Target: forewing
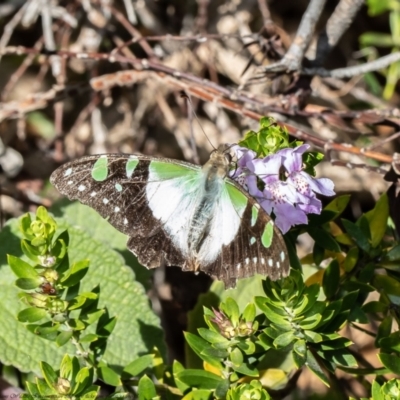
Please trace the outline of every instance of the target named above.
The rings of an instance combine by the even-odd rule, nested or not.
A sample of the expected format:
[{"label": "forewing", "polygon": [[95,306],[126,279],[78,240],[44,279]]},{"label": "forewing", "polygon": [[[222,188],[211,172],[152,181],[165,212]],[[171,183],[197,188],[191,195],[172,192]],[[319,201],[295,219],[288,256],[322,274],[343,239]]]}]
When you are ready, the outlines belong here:
[{"label": "forewing", "polygon": [[[191,197],[184,191],[187,184],[190,191],[195,191],[200,171],[198,167],[190,164],[167,159],[160,159],[144,156],[117,154],[109,154],[84,157],[63,165],[53,172],[50,180],[61,193],[72,199],[76,199],[94,209],[120,231],[130,236],[127,247],[138,256],[139,262],[148,267],[156,267],[165,263],[186,268],[187,258],[182,249],[182,231],[178,239],[175,234],[178,230],[171,229],[174,219],[179,215],[178,224],[189,220]],[[158,176],[154,175],[154,170],[159,172]]]}]

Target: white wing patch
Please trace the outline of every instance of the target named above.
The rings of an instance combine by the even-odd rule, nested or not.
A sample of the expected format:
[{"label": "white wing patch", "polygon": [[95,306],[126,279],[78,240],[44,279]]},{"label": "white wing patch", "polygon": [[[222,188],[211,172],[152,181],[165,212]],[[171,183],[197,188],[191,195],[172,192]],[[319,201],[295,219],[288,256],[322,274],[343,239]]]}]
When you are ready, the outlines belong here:
[{"label": "white wing patch", "polygon": [[170,236],[175,246],[182,252],[185,257],[190,257],[188,249],[188,231],[195,207],[198,201],[198,194],[201,193],[202,179],[202,171],[199,169],[191,169],[174,165],[170,167],[164,163],[158,163],[153,161],[149,166],[149,175],[146,190],[146,194],[149,206],[152,211],[155,218],[159,219]]},{"label": "white wing patch", "polygon": [[190,258],[196,257],[201,266],[205,266],[215,261],[221,252],[223,246],[227,245],[233,241],[239,229],[243,213],[247,202],[236,199],[236,203],[232,199],[232,188],[228,188],[225,180],[221,179],[222,189],[219,193],[219,199],[215,199],[214,211],[209,227],[209,234],[204,240],[197,254],[189,254],[188,239],[190,226],[194,213],[204,194],[204,174],[200,168],[192,169],[174,164],[169,165],[152,161],[149,166],[149,175],[146,190],[146,194],[149,206],[153,213],[154,217],[160,220],[171,238],[174,244],[182,253],[185,257]]},{"label": "white wing patch", "polygon": [[222,184],[224,185],[220,198],[216,203],[213,217],[210,223],[209,235],[205,239],[198,255],[201,264],[207,265],[215,261],[220,253],[223,245],[228,245],[234,240],[241,224],[241,218],[245,209],[245,207],[237,209],[232,202],[227,187],[224,181]]}]

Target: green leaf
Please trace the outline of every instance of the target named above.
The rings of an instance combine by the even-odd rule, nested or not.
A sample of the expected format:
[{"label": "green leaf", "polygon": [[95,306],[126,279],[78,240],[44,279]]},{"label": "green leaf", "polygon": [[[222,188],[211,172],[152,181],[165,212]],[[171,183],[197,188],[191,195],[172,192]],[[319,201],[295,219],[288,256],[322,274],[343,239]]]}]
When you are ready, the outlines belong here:
[{"label": "green leaf", "polygon": [[339,245],[336,240],[332,237],[332,235],[327,232],[323,229],[322,228],[310,227],[307,231],[319,246],[327,250],[335,252],[340,252],[341,250]]},{"label": "green leaf", "polygon": [[377,381],[375,379],[372,384],[371,392],[373,400],[386,400],[381,392],[381,387]]},{"label": "green leaf", "polygon": [[325,255],[325,249],[319,245],[315,242],[313,248],[313,261],[315,265],[319,266],[324,259]]},{"label": "green leaf", "polygon": [[[110,315],[118,318],[114,322],[115,327],[111,335],[103,356],[109,364],[122,369],[135,358],[148,353],[148,349],[156,347],[165,353],[164,333],[161,328],[159,319],[152,310],[145,291],[141,284],[136,281],[131,268],[126,266],[123,258],[105,243],[93,238],[102,236],[105,241],[115,244],[117,235],[126,250],[126,237],[114,230],[110,231],[103,227],[109,224],[88,207],[76,204],[70,212],[75,214],[76,220],[73,227],[64,220],[57,220],[60,232],[68,228],[70,237],[69,242],[68,257],[71,263],[90,258],[90,267],[88,273],[81,282],[80,291],[88,293],[101,282],[101,291],[99,299],[99,308],[107,307]],[[55,370],[59,365],[63,356],[67,352],[74,354],[75,348],[70,343],[61,348],[54,342],[45,341],[39,336],[48,335],[47,330],[42,330],[41,335],[31,334],[15,317],[25,306],[18,299],[19,289],[14,286],[15,276],[7,262],[7,253],[22,257],[20,240],[19,221],[14,219],[8,222],[0,232],[0,320],[4,323],[0,324],[0,341],[7,352],[0,350],[0,362],[9,365],[13,365],[23,372],[33,371],[39,374],[39,361],[47,361]],[[56,340],[59,331],[49,336]],[[15,346],[15,337],[19,337],[19,346]],[[91,229],[91,234],[85,233],[85,229]],[[31,329],[40,332],[36,326]],[[74,227],[80,223],[80,228]]]},{"label": "green leaf", "polygon": [[41,362],[40,364],[40,368],[43,376],[47,383],[50,387],[54,386],[54,385],[57,381],[58,377],[56,373],[52,367],[47,363],[45,362]]},{"label": "green leaf", "polygon": [[139,381],[138,388],[138,392],[139,400],[152,400],[157,397],[157,394],[155,386],[151,379],[148,376],[144,375]]},{"label": "green leaf", "polygon": [[333,298],[339,287],[340,276],[339,263],[335,258],[328,266],[324,271],[323,280],[323,289],[327,299]]},{"label": "green leaf", "polygon": [[230,297],[229,297],[220,305],[220,309],[225,312],[225,313],[229,318],[232,322],[235,327],[238,324],[240,315],[239,308],[235,300]]},{"label": "green leaf", "polygon": [[191,387],[195,387],[201,389],[215,389],[222,380],[220,377],[210,372],[202,370],[186,369],[187,370],[180,371],[177,375],[180,381]]},{"label": "green leaf", "polygon": [[126,366],[123,370],[123,377],[125,377],[125,375],[130,376],[136,377],[152,365],[154,357],[153,355],[149,354],[150,355],[145,355],[133,361]]},{"label": "green leaf", "polygon": [[387,228],[387,222],[389,215],[389,207],[387,194],[383,194],[377,202],[374,209],[365,214],[369,224],[371,235],[371,244],[373,248],[377,247],[381,242]]},{"label": "green leaf", "polygon": [[393,351],[400,352],[400,334],[397,330],[397,332],[394,332],[386,337],[382,337],[379,341],[380,348],[381,346],[382,351],[392,352]]},{"label": "green leaf", "polygon": [[397,280],[387,275],[375,275],[373,280],[373,284],[378,291],[383,291],[389,298],[392,303],[396,305],[400,305],[400,282]]},{"label": "green leaf", "polygon": [[40,285],[41,281],[40,277],[35,278],[37,279],[25,278],[21,278],[17,279],[15,283],[17,287],[23,290],[30,290],[38,288]]},{"label": "green leaf", "polygon": [[259,375],[259,371],[254,367],[247,365],[243,363],[244,364],[238,365],[233,365],[232,368],[237,372],[244,375],[252,377],[258,377]]},{"label": "green leaf", "polygon": [[395,374],[399,375],[400,373],[400,358],[396,355],[389,354],[383,353],[381,353],[377,355],[383,365]]},{"label": "green leaf", "polygon": [[307,358],[307,366],[323,383],[329,387],[329,382],[328,378],[315,357],[311,352],[312,351],[308,350],[306,358]]},{"label": "green leaf", "polygon": [[370,246],[368,238],[364,233],[360,227],[350,221],[346,220],[347,219],[342,219],[342,221],[343,225],[347,232],[360,248],[366,252],[369,252],[370,248]]},{"label": "green leaf", "polygon": [[31,265],[19,258],[9,254],[8,253],[7,258],[8,263],[15,275],[19,278],[38,279],[39,275],[37,271]]},{"label": "green leaf", "polygon": [[389,336],[391,332],[392,328],[393,317],[391,315],[387,315],[383,320],[380,325],[379,325],[377,334],[375,340],[375,345],[378,349],[380,347],[380,343],[381,339],[382,339]]},{"label": "green leaf", "polygon": [[324,206],[324,210],[331,211],[335,212],[336,216],[332,219],[335,219],[344,211],[348,204],[350,200],[351,196],[349,195],[342,195],[337,197],[333,200],[325,207]]},{"label": "green leaf", "polygon": [[346,272],[350,272],[356,265],[358,261],[359,255],[359,251],[358,247],[351,247],[348,252],[344,261],[343,266],[343,267]]},{"label": "green leaf", "polygon": [[254,304],[255,303],[249,303],[246,307],[243,313],[243,319],[247,322],[253,322],[256,316],[256,308]]},{"label": "green leaf", "polygon": [[71,338],[72,338],[73,332],[74,331],[62,331],[57,337],[56,342],[59,347],[63,346],[67,343],[68,343]]},{"label": "green leaf", "polygon": [[[134,272],[137,281],[141,283],[144,287],[150,287],[149,283],[152,272],[139,264],[136,257],[126,247],[127,237],[113,227],[104,219],[99,216],[97,212],[92,209],[77,202],[70,202],[65,199],[53,205],[51,209],[54,215],[61,217],[67,222],[67,226],[80,226],[93,240],[104,244],[109,249],[111,248],[119,252],[123,257],[126,263]],[[88,256],[75,259],[78,261]],[[91,258],[91,265],[93,268],[93,261]]]},{"label": "green leaf", "polygon": [[[120,379],[120,376],[112,369],[106,366],[101,366],[103,367],[98,368],[99,378],[103,380],[106,384],[113,386],[120,386],[122,383]],[[139,385],[140,387],[140,383],[139,381]]]},{"label": "green leaf", "polygon": [[74,286],[75,285],[80,282],[87,273],[88,271],[89,264],[89,260],[82,260],[77,262],[76,262],[70,267],[69,274],[64,277],[60,280],[63,286],[68,287]]},{"label": "green leaf", "polygon": [[201,337],[209,342],[209,343],[214,344],[222,344],[225,348],[229,347],[230,343],[228,339],[224,337],[220,334],[216,332],[214,332],[206,328],[199,328],[198,331]]},{"label": "green leaf", "polygon": [[286,332],[280,335],[275,339],[273,343],[276,348],[283,348],[287,346],[292,343],[295,339],[295,336],[293,331],[288,331],[290,332]]},{"label": "green leaf", "polygon": [[37,322],[48,316],[48,314],[46,310],[34,307],[29,307],[19,312],[17,317],[20,322],[26,322],[30,323]]},{"label": "green leaf", "polygon": [[212,349],[208,342],[201,338],[195,335],[188,332],[184,332],[184,334],[186,341],[196,354],[203,360],[207,362],[218,369],[222,369],[222,367],[219,359],[215,357],[210,356],[205,353],[206,349]]}]

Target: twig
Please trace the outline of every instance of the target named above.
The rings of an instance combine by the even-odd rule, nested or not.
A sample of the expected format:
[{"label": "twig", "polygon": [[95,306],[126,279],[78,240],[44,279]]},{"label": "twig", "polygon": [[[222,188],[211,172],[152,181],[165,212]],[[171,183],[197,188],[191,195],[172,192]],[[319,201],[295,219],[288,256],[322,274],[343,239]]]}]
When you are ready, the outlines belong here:
[{"label": "twig", "polygon": [[[21,64],[10,77],[1,94],[1,100],[3,101],[7,98],[9,94],[16,84],[20,79],[27,69],[32,63],[37,56],[34,54],[29,54],[23,61]],[[43,39],[42,37],[35,43],[34,47],[39,53],[43,46]]]},{"label": "twig", "polygon": [[[147,38],[143,37],[137,29],[133,27],[123,14],[113,7],[109,7],[112,14],[125,28],[133,37],[131,43],[138,42],[149,57],[156,58],[154,51],[147,41]],[[120,52],[120,50],[128,46],[125,44],[121,44],[112,50],[111,54],[114,54]]]},{"label": "twig", "polygon": [[270,11],[266,0],[258,0],[258,5],[263,18],[263,23],[264,27],[268,30],[271,25],[275,25],[273,21],[272,20]]},{"label": "twig", "polygon": [[303,58],[306,51],[311,41],[316,25],[325,5],[326,0],[310,0],[308,7],[303,16],[298,29],[296,36],[283,59],[276,63],[264,67],[258,69],[264,73],[291,72],[300,71]]},{"label": "twig", "polygon": [[20,22],[23,16],[25,11],[28,7],[32,1],[33,0],[28,0],[18,11],[12,18],[5,26],[3,32],[3,34],[0,40],[0,62],[5,49],[11,37],[13,32],[16,27]]},{"label": "twig", "polygon": [[197,12],[197,16],[195,20],[196,30],[201,33],[203,34],[207,31],[208,13],[208,7],[210,3],[210,0],[197,0],[198,7]]},{"label": "twig", "polygon": [[[54,52],[56,48],[53,31],[52,24],[52,20],[51,5],[48,0],[42,0],[41,5],[41,16],[43,33],[44,41],[46,49],[50,52]],[[52,68],[52,72],[53,76],[57,79],[61,72],[61,61],[59,57],[55,55],[50,56],[50,61]]]},{"label": "twig", "polygon": [[400,52],[397,52],[384,56],[376,60],[364,63],[360,65],[350,67],[340,68],[332,70],[328,70],[323,68],[306,68],[300,72],[304,75],[309,75],[313,76],[317,75],[323,77],[332,77],[340,79],[346,78],[350,78],[354,76],[364,74],[375,71],[385,68],[394,63],[400,60]]},{"label": "twig", "polygon": [[[323,113],[311,113],[301,110],[294,114],[276,106],[266,106],[247,94],[235,91],[230,88],[221,86],[213,82],[174,69],[158,63],[147,60],[134,59],[117,54],[112,56],[100,53],[76,53],[60,50],[57,54],[62,57],[75,57],[79,59],[92,59],[124,62],[129,63],[141,71],[123,71],[98,78],[91,81],[94,90],[103,90],[109,86],[132,84],[146,76],[146,72],[153,70],[159,78],[198,98],[219,104],[223,107],[245,116],[257,120],[270,111],[282,114],[321,118],[325,117]],[[20,102],[4,103],[0,109],[0,121],[5,118],[15,118],[33,109],[44,108],[51,102],[57,101],[71,94],[77,95],[77,91],[89,89],[84,85],[80,85],[72,88],[54,88],[48,92],[37,95]],[[283,124],[293,136],[311,143],[321,149],[332,149],[367,157],[386,163],[392,163],[392,157],[387,155],[359,148],[349,144],[330,143],[328,148],[325,140],[317,137],[308,132],[296,128],[287,123]],[[343,118],[359,118],[361,122],[372,124],[379,123],[397,127],[396,121],[385,120],[385,110],[373,113],[351,112],[334,114]],[[7,47],[8,52],[31,54],[35,50],[22,47]],[[391,110],[392,115],[396,115],[395,110]]]},{"label": "twig", "polygon": [[372,150],[382,146],[392,141],[393,141],[399,137],[400,137],[400,131],[398,131],[393,134],[382,140],[369,146],[368,147],[369,150]]},{"label": "twig", "polygon": [[129,22],[134,25],[138,23],[138,22],[135,11],[133,5],[134,1],[130,0],[124,0],[124,3],[125,7]]},{"label": "twig", "polygon": [[327,22],[325,30],[320,35],[318,39],[316,55],[314,62],[312,64],[314,67],[322,65],[326,57],[333,48],[335,47],[345,31],[349,28],[359,10],[365,2],[364,0],[341,0]]}]

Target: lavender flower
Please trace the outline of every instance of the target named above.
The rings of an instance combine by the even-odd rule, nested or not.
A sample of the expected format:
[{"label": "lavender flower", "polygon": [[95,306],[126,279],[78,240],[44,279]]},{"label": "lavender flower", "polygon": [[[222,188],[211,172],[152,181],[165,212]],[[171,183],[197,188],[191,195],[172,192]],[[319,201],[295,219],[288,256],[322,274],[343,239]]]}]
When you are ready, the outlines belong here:
[{"label": "lavender flower", "polygon": [[262,159],[256,159],[256,153],[251,150],[238,146],[232,147],[238,156],[238,161],[236,170],[231,171],[231,177],[241,183],[269,214],[274,213],[276,218],[275,223],[284,234],[294,225],[307,223],[307,214],[321,214],[322,204],[316,197],[315,193],[331,196],[335,194],[333,182],[329,179],[323,178],[315,179],[303,170],[302,154],[311,146],[304,144],[295,148],[286,148],[279,151]]}]

